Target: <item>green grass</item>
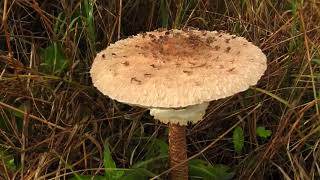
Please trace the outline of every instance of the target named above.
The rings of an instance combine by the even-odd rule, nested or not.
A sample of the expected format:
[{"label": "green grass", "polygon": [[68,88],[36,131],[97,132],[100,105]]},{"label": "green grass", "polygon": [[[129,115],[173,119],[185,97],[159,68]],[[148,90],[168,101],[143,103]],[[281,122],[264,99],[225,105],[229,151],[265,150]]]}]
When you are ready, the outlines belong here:
[{"label": "green grass", "polygon": [[279,179],[319,179],[319,140],[320,134],[319,104],[320,10],[320,4],[316,1],[304,1],[300,0],[284,1],[269,0],[261,1],[236,0],[224,1],[194,0],[162,0],[156,1],[134,0],[122,0],[44,1],[11,1],[5,0],[0,3],[0,179],[65,179],[75,178],[120,179],[125,176],[138,178],[158,177],[162,179],[168,179],[167,133],[166,126],[152,119],[145,110],[115,102],[102,95],[93,87],[88,73],[93,59],[97,52],[121,38],[162,27],[173,28],[192,26],[208,30],[222,30],[246,37],[262,49],[268,58],[268,69],[257,86],[237,95],[211,103],[204,121],[196,125],[188,127],[188,148],[190,177],[195,178],[202,175],[202,179]]}]

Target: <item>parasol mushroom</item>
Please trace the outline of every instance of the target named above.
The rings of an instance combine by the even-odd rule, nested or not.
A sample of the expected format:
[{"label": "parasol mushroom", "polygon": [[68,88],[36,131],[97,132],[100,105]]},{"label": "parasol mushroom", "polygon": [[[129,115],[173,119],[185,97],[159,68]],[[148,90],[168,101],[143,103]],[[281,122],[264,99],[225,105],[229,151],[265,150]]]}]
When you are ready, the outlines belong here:
[{"label": "parasol mushroom", "polygon": [[[142,33],[132,37],[118,41],[99,53],[95,58],[90,72],[94,86],[104,94],[117,101],[150,109],[150,114],[160,121],[169,125],[169,148],[170,166],[174,167],[187,159],[185,128],[188,123],[195,123],[201,120],[210,101],[227,97],[243,91],[256,84],[266,69],[266,57],[260,49],[244,38],[222,32],[212,31],[184,30],[158,30],[152,32]],[[185,163],[171,170],[171,179],[188,179],[188,167]]]}]

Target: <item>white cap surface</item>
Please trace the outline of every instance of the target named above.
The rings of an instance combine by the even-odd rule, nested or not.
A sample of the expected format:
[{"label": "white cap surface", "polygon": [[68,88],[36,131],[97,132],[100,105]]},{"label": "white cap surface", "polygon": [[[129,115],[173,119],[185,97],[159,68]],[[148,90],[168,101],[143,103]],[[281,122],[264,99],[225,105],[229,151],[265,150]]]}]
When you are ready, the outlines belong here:
[{"label": "white cap surface", "polygon": [[176,30],[168,31],[155,31],[141,34],[116,42],[104,50],[97,54],[90,71],[93,83],[101,92],[111,98],[121,102],[145,107],[164,108],[178,108],[185,107],[224,98],[245,90],[250,86],[255,85],[266,70],[266,57],[260,49],[242,37],[238,37],[221,32],[211,31],[204,31],[190,30],[186,31]]}]

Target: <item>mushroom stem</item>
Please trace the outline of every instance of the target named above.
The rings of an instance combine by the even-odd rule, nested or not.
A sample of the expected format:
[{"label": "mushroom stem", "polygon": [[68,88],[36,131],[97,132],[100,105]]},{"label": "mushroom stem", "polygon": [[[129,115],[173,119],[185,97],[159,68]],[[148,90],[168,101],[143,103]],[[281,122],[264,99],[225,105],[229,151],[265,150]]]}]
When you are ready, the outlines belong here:
[{"label": "mushroom stem", "polygon": [[187,160],[186,133],[186,125],[190,122],[195,123],[202,120],[209,103],[205,102],[204,103],[191,106],[179,109],[171,109],[151,108],[150,113],[154,118],[159,120],[164,123],[169,123],[169,148],[170,168],[174,168],[171,172],[171,180],[183,180],[188,179],[188,166],[187,162],[179,164]]},{"label": "mushroom stem", "polygon": [[187,180],[188,178],[188,166],[187,162],[180,164],[181,162],[186,161],[187,157],[186,142],[186,126],[182,126],[175,124],[171,124],[170,122],[169,127],[169,153],[170,167],[174,167],[174,168],[171,172],[171,180]]}]

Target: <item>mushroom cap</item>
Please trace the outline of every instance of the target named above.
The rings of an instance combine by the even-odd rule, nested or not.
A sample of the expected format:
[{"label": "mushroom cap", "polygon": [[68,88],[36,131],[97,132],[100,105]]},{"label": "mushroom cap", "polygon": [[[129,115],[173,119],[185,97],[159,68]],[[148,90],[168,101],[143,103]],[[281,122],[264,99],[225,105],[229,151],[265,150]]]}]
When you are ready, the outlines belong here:
[{"label": "mushroom cap", "polygon": [[267,59],[263,52],[256,46],[249,42],[244,38],[222,32],[212,31],[184,30],[161,30],[146,33],[142,33],[132,37],[118,41],[99,53],[95,58],[90,72],[94,86],[98,88],[102,93],[120,102],[144,107],[155,108],[181,108],[227,97],[247,89],[251,86],[256,84],[265,71],[267,66]]}]

